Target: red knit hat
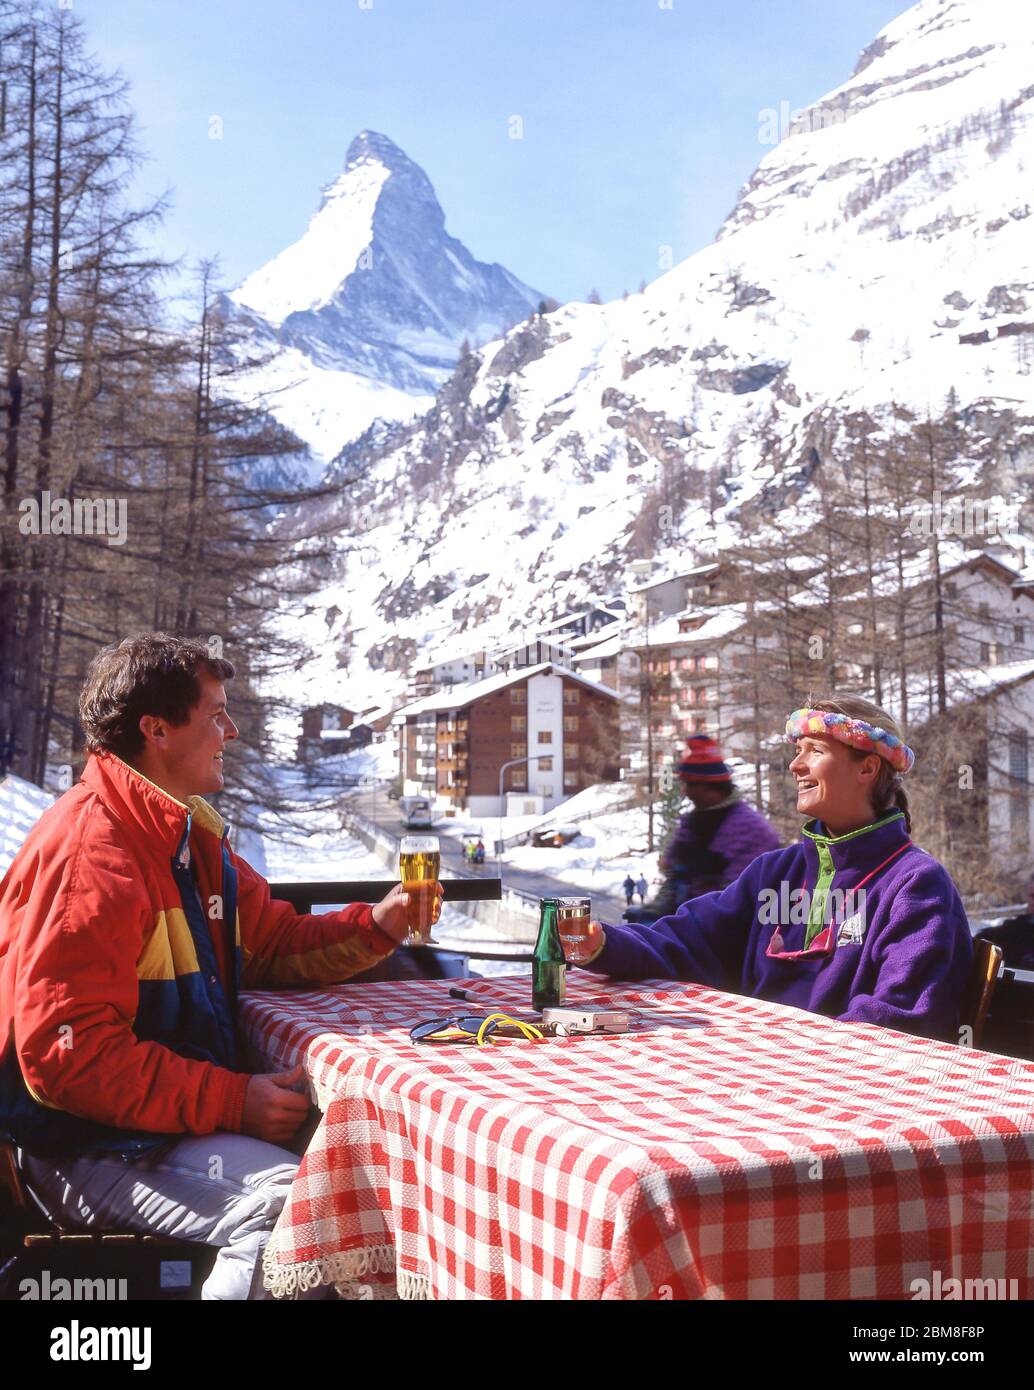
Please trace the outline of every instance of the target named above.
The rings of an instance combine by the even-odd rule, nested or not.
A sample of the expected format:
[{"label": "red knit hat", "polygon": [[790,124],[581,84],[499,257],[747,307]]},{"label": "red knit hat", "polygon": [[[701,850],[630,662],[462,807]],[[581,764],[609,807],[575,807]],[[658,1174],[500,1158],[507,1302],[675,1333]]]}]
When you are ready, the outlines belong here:
[{"label": "red knit hat", "polygon": [[677,767],[680,776],[690,781],[713,782],[728,781],[732,779],[732,772],[723,760],[722,752],[716,740],[705,734],[695,734],[687,737],[686,750]]}]

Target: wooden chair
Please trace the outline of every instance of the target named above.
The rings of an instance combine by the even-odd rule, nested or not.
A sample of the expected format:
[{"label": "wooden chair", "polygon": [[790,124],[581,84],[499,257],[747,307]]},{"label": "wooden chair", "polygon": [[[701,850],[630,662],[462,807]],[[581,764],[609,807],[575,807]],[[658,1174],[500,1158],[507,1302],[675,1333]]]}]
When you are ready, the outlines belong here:
[{"label": "wooden chair", "polygon": [[25,1276],[37,1276],[44,1266],[56,1277],[127,1277],[131,1299],[179,1299],[197,1297],[217,1254],[215,1248],[160,1235],[128,1231],[67,1229],[50,1223],[28,1191],[9,1141],[0,1141],[0,1298],[11,1298],[16,1282]]},{"label": "wooden chair", "polygon": [[29,1208],[29,1202],[15,1158],[13,1147],[6,1141],[0,1139],[0,1204],[5,1203],[17,1213],[26,1213]]},{"label": "wooden chair", "polygon": [[974,942],[974,961],[960,1011],[960,1024],[973,1030],[969,1046],[980,1047],[991,1002],[1002,968],[1003,952],[1000,947],[978,937]]}]

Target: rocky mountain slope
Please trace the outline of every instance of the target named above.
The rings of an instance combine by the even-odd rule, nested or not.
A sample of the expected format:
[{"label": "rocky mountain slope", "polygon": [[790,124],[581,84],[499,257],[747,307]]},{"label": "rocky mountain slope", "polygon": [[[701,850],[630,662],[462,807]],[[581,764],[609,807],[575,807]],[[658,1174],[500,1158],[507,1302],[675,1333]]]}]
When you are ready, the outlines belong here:
[{"label": "rocky mountain slope", "polygon": [[340,552],[317,602],[291,617],[319,655],[307,670],[307,695],[377,700],[402,686],[406,668],[445,634],[466,627],[473,645],[593,593],[619,588],[630,557],[722,548],[727,511],[764,491],[786,498],[828,454],[845,415],[863,408],[883,419],[894,406],[920,418],[939,411],[952,387],[969,425],[992,432],[1008,421],[1021,439],[1010,462],[1015,488],[1034,492],[1034,449],[1024,431],[1034,415],[1034,9],[1010,0],[922,0],[879,33],[848,80],[808,108],[762,160],[712,244],[627,300],[601,306],[577,304],[526,320],[459,364],[425,416],[409,423],[378,423],[339,454],[329,475],[339,482]]}]

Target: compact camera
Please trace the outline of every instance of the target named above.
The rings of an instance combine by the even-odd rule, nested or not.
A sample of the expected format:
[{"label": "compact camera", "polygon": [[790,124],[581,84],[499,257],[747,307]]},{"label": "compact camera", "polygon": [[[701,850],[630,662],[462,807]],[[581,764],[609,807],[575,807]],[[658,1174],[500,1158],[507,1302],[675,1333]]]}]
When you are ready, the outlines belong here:
[{"label": "compact camera", "polygon": [[542,1010],[542,1023],[557,1035],[602,1033],[609,1034],[628,1032],[629,1027],[629,1015],[627,1011],[591,1006],[576,1007],[566,1006],[562,1007],[548,1007]]}]

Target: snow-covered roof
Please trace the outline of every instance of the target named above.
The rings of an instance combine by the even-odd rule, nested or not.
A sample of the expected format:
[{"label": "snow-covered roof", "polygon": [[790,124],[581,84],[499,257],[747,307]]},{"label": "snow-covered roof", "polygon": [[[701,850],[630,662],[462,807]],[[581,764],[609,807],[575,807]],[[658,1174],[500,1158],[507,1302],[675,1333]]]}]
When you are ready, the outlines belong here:
[{"label": "snow-covered roof", "polygon": [[438,692],[406,705],[395,714],[393,722],[401,722],[409,716],[432,712],[439,712],[463,708],[491,694],[539,674],[552,673],[565,676],[576,681],[581,685],[615,700],[619,696],[612,688],[555,663],[544,662],[533,666],[495,674],[478,681],[456,686],[446,692]]},{"label": "snow-covered roof", "polygon": [[[1034,659],[995,666],[962,668],[946,672],[946,684],[949,707],[955,708],[969,702],[995,696],[1034,677]],[[908,726],[912,728],[921,727],[938,716],[936,693],[931,689],[929,672],[924,671],[911,674],[907,680],[908,696]],[[900,698],[892,692],[885,696],[883,703],[888,713],[897,719],[901,718]]]},{"label": "snow-covered roof", "polygon": [[715,561],[684,568],[678,568],[652,576],[645,580],[628,586],[628,592],[633,593],[643,592],[677,579],[714,574],[719,568],[719,563]]},{"label": "snow-covered roof", "polygon": [[977,698],[1025,681],[1034,677],[1034,659],[993,666],[968,668],[954,672],[949,672],[947,678],[949,699]]},{"label": "snow-covered roof", "polygon": [[536,628],[536,635],[548,633],[580,619],[589,616],[594,612],[602,611],[612,614],[615,618],[623,615],[613,608],[603,603],[596,603],[589,600],[585,605],[540,625]]},{"label": "snow-covered roof", "polygon": [[572,660],[579,663],[603,660],[617,656],[626,644],[621,629],[608,638],[591,646],[575,655]]},{"label": "snow-covered roof", "polygon": [[613,637],[618,636],[624,631],[628,624],[629,619],[622,614],[621,618],[600,628],[593,632],[573,638],[568,644],[571,649],[576,651],[595,646]]},{"label": "snow-covered roof", "polygon": [[[644,625],[629,631],[622,645],[637,650],[647,646],[690,645],[713,642],[729,635],[743,626],[746,621],[746,604],[731,604],[709,609],[691,608],[670,616],[650,626],[648,634]],[[685,623],[688,618],[700,619],[698,625],[687,631],[680,630],[680,623]]]}]

